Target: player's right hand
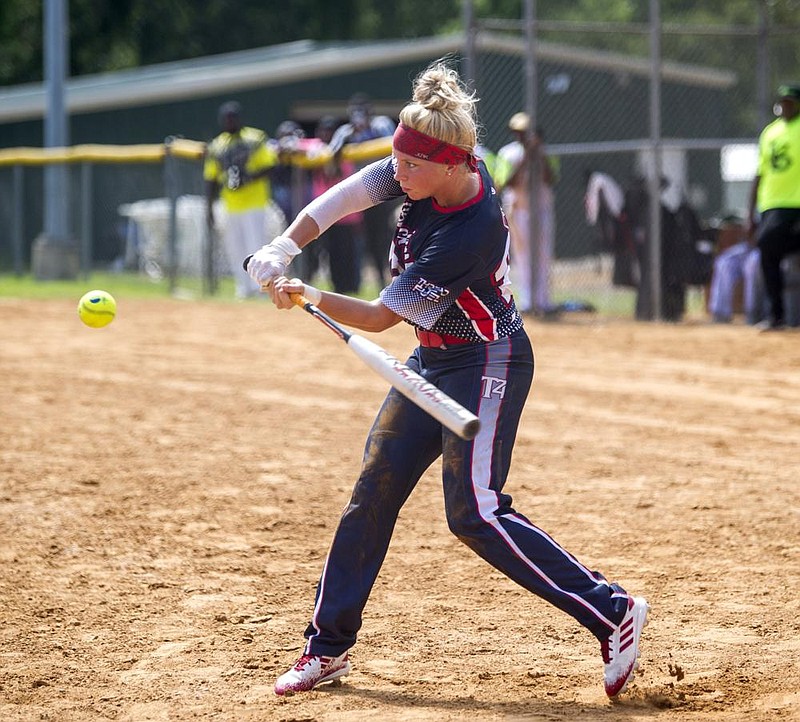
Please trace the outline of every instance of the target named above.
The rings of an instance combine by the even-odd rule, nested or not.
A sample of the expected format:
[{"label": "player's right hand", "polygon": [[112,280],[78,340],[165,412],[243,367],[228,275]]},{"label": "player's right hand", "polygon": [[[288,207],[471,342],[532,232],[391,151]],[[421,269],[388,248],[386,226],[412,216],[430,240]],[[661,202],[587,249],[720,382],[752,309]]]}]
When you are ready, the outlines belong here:
[{"label": "player's right hand", "polygon": [[309,284],[305,284],[302,280],[298,278],[288,279],[282,276],[276,279],[270,292],[271,298],[278,309],[287,309],[292,307],[295,303],[292,295],[299,294],[304,296],[306,300],[317,306],[321,299],[321,291]]},{"label": "player's right hand", "polygon": [[278,236],[271,243],[264,246],[252,255],[246,269],[249,276],[261,286],[262,290],[269,290],[275,279],[284,275],[287,267],[295,256],[302,251],[290,237]]}]

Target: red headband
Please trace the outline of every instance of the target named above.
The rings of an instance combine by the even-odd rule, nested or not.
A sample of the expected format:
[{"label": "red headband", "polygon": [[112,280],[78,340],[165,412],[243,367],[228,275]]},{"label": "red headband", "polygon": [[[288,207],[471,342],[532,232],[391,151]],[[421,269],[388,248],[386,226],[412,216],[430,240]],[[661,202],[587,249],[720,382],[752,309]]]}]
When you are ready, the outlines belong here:
[{"label": "red headband", "polygon": [[400,122],[393,136],[393,147],[398,151],[424,160],[447,165],[457,165],[466,163],[471,171],[477,171],[477,160],[473,154],[460,148],[413,129]]}]

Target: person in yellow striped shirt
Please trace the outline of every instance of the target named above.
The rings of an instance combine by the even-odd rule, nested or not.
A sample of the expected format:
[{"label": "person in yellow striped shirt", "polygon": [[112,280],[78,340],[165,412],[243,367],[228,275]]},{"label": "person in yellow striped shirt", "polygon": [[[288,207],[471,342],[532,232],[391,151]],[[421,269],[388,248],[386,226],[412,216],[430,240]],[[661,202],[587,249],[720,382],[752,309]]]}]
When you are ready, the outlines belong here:
[{"label": "person in yellow striped shirt", "polygon": [[223,241],[231,272],[234,276],[236,297],[242,299],[257,295],[260,289],[242,268],[242,260],[252,248],[262,245],[264,241],[266,219],[266,208],[271,198],[269,174],[278,161],[277,152],[269,145],[265,131],[241,125],[242,108],[238,102],[230,101],[220,106],[218,118],[222,132],[207,145],[204,167],[204,179],[206,183],[207,221],[210,232],[216,227],[214,204],[219,196],[225,211]]}]

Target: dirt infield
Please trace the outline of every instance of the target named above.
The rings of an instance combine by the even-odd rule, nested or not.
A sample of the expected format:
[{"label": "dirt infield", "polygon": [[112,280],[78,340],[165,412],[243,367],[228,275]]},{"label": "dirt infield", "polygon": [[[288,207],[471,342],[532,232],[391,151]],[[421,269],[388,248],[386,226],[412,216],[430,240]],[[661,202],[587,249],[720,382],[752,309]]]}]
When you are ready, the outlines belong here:
[{"label": "dirt infield", "polygon": [[[320,325],[297,310],[279,313],[267,304],[118,300],[120,317],[105,330],[83,328],[71,302],[0,300],[0,605],[0,720],[281,720],[415,720],[800,720],[800,333],[759,335],[743,326],[570,322],[528,325],[537,355],[536,379],[520,432],[509,485],[516,507],[588,564],[652,602],[639,675],[622,702],[611,704],[602,691],[599,646],[579,625],[493,571],[447,532],[437,465],[429,471],[404,508],[353,654],[354,670],[344,683],[282,700],[272,693],[273,680],[298,654],[327,545],[358,470],[365,436],[386,386]],[[403,359],[413,343],[407,326],[373,338]]]}]

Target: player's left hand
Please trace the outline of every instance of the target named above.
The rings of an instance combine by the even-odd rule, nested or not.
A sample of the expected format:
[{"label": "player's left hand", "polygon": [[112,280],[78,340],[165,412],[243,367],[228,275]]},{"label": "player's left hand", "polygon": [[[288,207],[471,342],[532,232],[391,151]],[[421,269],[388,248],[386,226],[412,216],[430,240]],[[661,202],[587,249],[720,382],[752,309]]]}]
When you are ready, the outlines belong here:
[{"label": "player's left hand", "polygon": [[290,237],[278,236],[271,243],[264,246],[251,256],[246,269],[248,274],[261,286],[262,290],[269,290],[274,280],[283,275],[287,267],[295,256],[299,254],[301,250]]}]

